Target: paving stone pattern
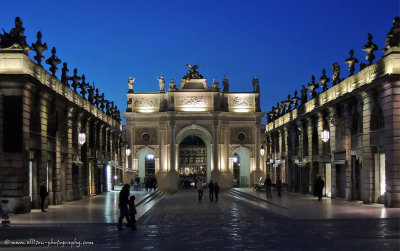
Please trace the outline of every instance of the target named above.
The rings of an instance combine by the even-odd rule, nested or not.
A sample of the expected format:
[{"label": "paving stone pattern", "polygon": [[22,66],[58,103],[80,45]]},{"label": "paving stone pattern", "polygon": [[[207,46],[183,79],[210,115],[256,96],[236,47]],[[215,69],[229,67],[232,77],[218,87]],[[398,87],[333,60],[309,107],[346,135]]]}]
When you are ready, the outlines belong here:
[{"label": "paving stone pattern", "polygon": [[19,224],[6,228],[0,228],[0,248],[19,250],[44,250],[60,250],[60,246],[53,245],[48,246],[20,245],[5,245],[5,240],[15,241],[19,240],[26,241],[33,238],[38,241],[50,241],[52,237],[54,242],[59,241],[92,241],[93,245],[80,246],[81,250],[120,248],[127,250],[321,250],[400,250],[399,238],[400,222],[398,218],[336,219],[294,219],[283,214],[276,210],[270,210],[239,199],[228,192],[222,193],[218,202],[209,203],[207,190],[204,194],[203,201],[198,202],[196,191],[166,195],[137,221],[138,231],[126,230],[118,231],[115,224],[98,223],[76,224],[59,223],[55,224]]}]

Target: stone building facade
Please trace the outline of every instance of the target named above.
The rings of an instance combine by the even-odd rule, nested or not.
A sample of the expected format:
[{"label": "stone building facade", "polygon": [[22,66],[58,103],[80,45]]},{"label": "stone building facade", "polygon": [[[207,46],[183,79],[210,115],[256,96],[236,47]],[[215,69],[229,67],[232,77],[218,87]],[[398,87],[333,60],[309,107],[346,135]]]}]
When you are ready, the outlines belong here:
[{"label": "stone building facade", "polygon": [[[269,113],[265,131],[267,150],[267,157],[266,164],[268,173],[272,175],[274,181],[278,176],[295,191],[314,194],[314,184],[319,174],[325,181],[324,195],[333,198],[344,198],[348,200],[360,200],[366,203],[384,203],[389,207],[400,207],[400,36],[399,32],[400,18],[396,18],[392,29],[388,34],[384,56],[375,63],[372,62],[375,57],[372,53],[378,48],[372,41],[372,35],[369,35],[369,41],[362,49],[367,52],[368,64],[361,64],[361,70],[354,75],[354,65],[356,61],[351,50],[350,57],[346,61],[350,69],[350,76],[344,79],[337,77],[339,72],[334,70],[332,78],[333,86],[328,89],[325,84],[329,81],[324,72],[319,80],[323,88],[322,92],[315,93],[318,87],[314,77],[308,87],[312,98],[307,101],[307,97],[292,98],[282,102]],[[321,137],[322,131],[328,132],[330,137],[325,143]],[[296,104],[302,99],[301,105]]]},{"label": "stone building facade", "polygon": [[[8,33],[2,34],[0,60],[0,200],[7,200],[12,213],[23,213],[28,212],[33,208],[40,208],[39,188],[44,181],[49,194],[45,204],[57,205],[67,201],[77,200],[83,197],[102,193],[107,190],[107,167],[121,165],[121,123],[117,112],[113,106],[113,113],[108,109],[104,112],[101,103],[106,104],[104,98],[85,96],[85,91],[92,89],[92,95],[95,89],[85,83],[84,77],[66,76],[65,67],[60,81],[55,75],[57,66],[61,61],[56,58],[54,48],[51,56],[47,61],[50,65],[51,73],[47,72],[41,64],[43,50],[32,45],[36,52],[41,52],[35,56],[36,63],[29,58],[28,53],[31,48],[27,46],[23,32],[22,21],[17,18],[15,28]],[[86,137],[84,145],[78,142],[78,133],[84,133]],[[68,81],[72,81],[72,88],[76,84],[75,89],[70,88]],[[81,89],[80,95],[76,90],[76,86]],[[39,32],[37,37],[40,44]]]},{"label": "stone building facade", "polygon": [[182,140],[189,136],[197,136],[205,143],[206,153],[206,178],[204,182],[217,181],[221,187],[232,187],[233,165],[233,157],[235,153],[242,154],[241,174],[247,182],[241,185],[248,186],[254,183],[255,177],[263,176],[266,171],[262,168],[259,150],[261,146],[261,119],[263,114],[260,110],[259,102],[260,97],[257,79],[253,80],[254,92],[244,93],[235,93],[229,92],[229,84],[226,77],[223,82],[223,91],[219,87],[219,83],[214,81],[211,88],[207,85],[207,81],[197,71],[198,66],[189,66],[190,70],[181,81],[181,86],[177,88],[173,78],[169,85],[169,90],[165,91],[163,77],[159,78],[160,92],[156,93],[134,93],[133,88],[133,80],[128,81],[129,89],[127,96],[127,111],[122,115],[126,118],[127,140],[132,152],[127,165],[134,170],[141,170],[144,156],[150,152],[155,156],[155,170],[159,188],[170,190],[176,190],[179,186],[179,162],[180,144]]}]

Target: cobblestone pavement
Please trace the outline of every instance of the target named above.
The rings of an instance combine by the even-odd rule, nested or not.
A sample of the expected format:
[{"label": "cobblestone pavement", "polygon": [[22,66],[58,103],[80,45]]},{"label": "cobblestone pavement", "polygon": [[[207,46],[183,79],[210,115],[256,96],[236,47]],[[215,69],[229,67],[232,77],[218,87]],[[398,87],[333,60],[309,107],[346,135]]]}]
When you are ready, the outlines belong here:
[{"label": "cobblestone pavement", "polygon": [[[60,250],[61,246],[56,245],[57,240],[62,241],[79,241],[94,242],[86,245],[81,244],[79,248],[88,249],[100,249],[121,248],[129,250],[279,250],[400,250],[400,222],[399,217],[390,218],[384,217],[379,218],[367,217],[363,218],[337,217],[325,219],[294,216],[289,206],[281,201],[267,201],[256,195],[238,190],[229,190],[222,193],[218,202],[211,203],[208,199],[208,191],[206,190],[202,201],[198,203],[196,191],[183,191],[165,196],[137,221],[138,231],[124,230],[118,231],[115,224],[97,223],[79,223],[73,224],[61,223],[27,224],[20,223],[7,227],[0,228],[0,248],[24,250],[37,249]],[[51,242],[48,249],[46,244],[40,245],[17,245],[5,242],[12,241]],[[305,203],[311,206],[329,207],[315,200]],[[308,196],[299,196],[296,200],[307,200]],[[72,248],[78,248],[78,243],[72,244]],[[71,245],[65,245],[64,248],[71,248]]]}]

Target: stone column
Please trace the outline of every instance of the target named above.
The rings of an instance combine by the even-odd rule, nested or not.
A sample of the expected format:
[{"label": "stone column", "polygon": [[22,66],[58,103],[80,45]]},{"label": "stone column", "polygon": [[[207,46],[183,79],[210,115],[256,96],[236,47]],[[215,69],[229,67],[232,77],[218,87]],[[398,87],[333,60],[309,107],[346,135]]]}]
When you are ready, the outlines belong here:
[{"label": "stone column", "polygon": [[400,147],[400,115],[399,111],[400,103],[400,81],[395,82],[391,82],[383,84],[383,88],[384,96],[382,100],[382,111],[384,115],[385,124],[384,141],[385,160],[386,164],[385,170],[386,176],[386,188],[385,205],[388,207],[400,207],[400,163],[399,159]]},{"label": "stone column", "polygon": [[351,173],[351,129],[352,117],[349,111],[349,107],[348,103],[344,103],[343,105],[344,113],[344,128],[345,138],[344,142],[345,154],[345,162],[346,182],[345,197],[348,201],[352,199],[352,190]]},{"label": "stone column", "polygon": [[72,157],[73,153],[72,144],[72,139],[74,119],[74,108],[71,107],[67,109],[67,144],[68,148],[67,149],[66,170],[65,174],[66,180],[65,179],[66,189],[66,200],[68,201],[72,201],[73,199],[72,177]]},{"label": "stone column", "polygon": [[84,118],[82,113],[81,113],[79,114],[78,115],[77,121],[76,134],[72,136],[74,137],[72,141],[78,142],[76,143],[77,149],[77,154],[78,158],[82,163],[83,164],[78,167],[79,168],[78,181],[73,182],[77,182],[79,193],[78,199],[82,199],[82,198],[84,194],[84,186],[83,188],[84,183],[83,170],[85,167],[82,152],[82,146],[79,144],[78,139],[78,134],[83,130],[84,126]]},{"label": "stone column", "polygon": [[366,203],[371,203],[376,201],[374,197],[375,193],[374,189],[375,185],[374,178],[374,171],[375,173],[374,163],[373,148],[371,147],[370,136],[370,127],[371,115],[374,104],[372,93],[363,92],[361,93],[362,103],[362,115],[363,127],[362,146],[363,144],[362,163],[363,167],[362,170],[364,179],[360,185],[363,187],[361,196],[362,200]]},{"label": "stone column", "polygon": [[287,126],[288,125],[284,126],[282,131],[283,133],[283,148],[282,152],[283,156],[285,156],[284,170],[283,171],[284,176],[282,178],[281,176],[282,183],[287,183],[287,177],[289,177],[289,164],[288,147],[288,130]]},{"label": "stone column", "polygon": [[336,173],[335,158],[334,154],[336,149],[336,126],[338,125],[339,121],[336,111],[336,107],[329,107],[328,110],[329,118],[328,122],[329,128],[330,138],[329,142],[330,146],[331,166],[331,197],[335,197],[336,196],[336,192],[334,188],[336,187]]},{"label": "stone column", "polygon": [[308,140],[308,153],[309,173],[309,180],[308,189],[308,193],[313,193],[314,191],[314,177],[312,177],[313,163],[312,138],[313,125],[313,121],[311,117],[307,117],[306,120],[306,128]]},{"label": "stone column", "polygon": [[[40,93],[40,125],[41,141],[40,143],[41,147],[40,157],[40,161],[38,169],[38,184],[39,188],[44,181],[48,190],[50,193],[50,188],[48,180],[48,150],[47,152],[48,146],[48,138],[47,131],[48,119],[49,101],[50,95],[47,93]],[[50,200],[46,200],[47,203]],[[39,199],[40,201],[40,196],[38,199]],[[40,202],[39,200],[39,206]],[[50,199],[50,194],[49,197]]]}]

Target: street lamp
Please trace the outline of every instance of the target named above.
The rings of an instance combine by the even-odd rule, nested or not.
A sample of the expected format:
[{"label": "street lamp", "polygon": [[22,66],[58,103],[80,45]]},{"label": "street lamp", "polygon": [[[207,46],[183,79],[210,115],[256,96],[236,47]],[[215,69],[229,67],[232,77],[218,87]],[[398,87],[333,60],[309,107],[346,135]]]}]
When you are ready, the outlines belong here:
[{"label": "street lamp", "polygon": [[262,144],[260,151],[261,156],[264,156],[265,150],[263,145]]},{"label": "street lamp", "polygon": [[81,131],[78,135],[78,142],[80,146],[81,144],[81,146],[85,143],[86,139],[86,134],[82,132]]},{"label": "street lamp", "polygon": [[126,156],[130,156],[131,152],[131,150],[128,146],[127,144],[126,149]]},{"label": "street lamp", "polygon": [[329,139],[330,138],[329,131],[325,129],[325,130],[322,131],[321,136],[322,141],[326,143]]}]

